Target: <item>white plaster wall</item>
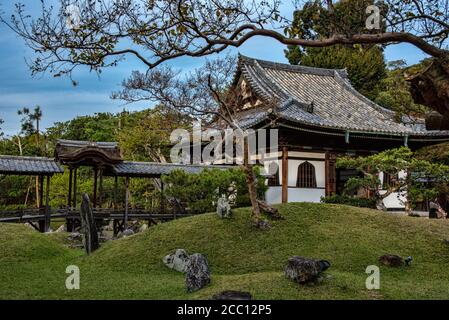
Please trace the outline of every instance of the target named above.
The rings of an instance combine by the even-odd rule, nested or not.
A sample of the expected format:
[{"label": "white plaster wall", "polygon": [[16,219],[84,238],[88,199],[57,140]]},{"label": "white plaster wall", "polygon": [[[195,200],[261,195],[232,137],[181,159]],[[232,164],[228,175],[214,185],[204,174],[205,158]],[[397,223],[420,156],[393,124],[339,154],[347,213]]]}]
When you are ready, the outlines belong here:
[{"label": "white plaster wall", "polygon": [[[288,185],[292,187],[296,186],[298,169],[299,164],[300,165],[308,160],[296,160],[288,159]],[[325,188],[325,161],[307,161],[311,164],[315,167],[316,180],[317,184],[317,188]]]},{"label": "white plaster wall", "polygon": [[315,189],[295,188],[289,188],[288,191],[288,202],[320,202],[321,198],[325,196],[325,189]]},{"label": "white plaster wall", "polygon": [[[384,204],[387,209],[405,209],[406,195],[407,194],[395,192],[386,197],[383,201]],[[407,173],[404,171],[400,171],[398,174],[399,179],[402,179],[406,177]],[[382,187],[382,185],[384,174],[382,171],[380,174],[379,172],[380,187]],[[381,195],[386,193],[388,191],[384,190],[382,190],[379,192]]]},{"label": "white plaster wall", "polygon": [[[288,202],[320,202],[321,197],[325,196],[325,153],[299,152],[289,152],[289,156],[295,157],[319,159],[323,159],[323,161],[319,160],[308,160],[315,167],[315,171],[317,184],[317,188],[310,189],[302,188],[296,188],[296,183],[298,170],[298,166],[307,160],[288,159]],[[280,203],[282,202],[282,186],[277,187],[270,187],[266,193],[266,201],[271,204]],[[275,162],[278,164],[279,168],[280,183],[282,184],[282,160],[273,160],[265,162],[265,168],[267,168],[271,162]]]}]

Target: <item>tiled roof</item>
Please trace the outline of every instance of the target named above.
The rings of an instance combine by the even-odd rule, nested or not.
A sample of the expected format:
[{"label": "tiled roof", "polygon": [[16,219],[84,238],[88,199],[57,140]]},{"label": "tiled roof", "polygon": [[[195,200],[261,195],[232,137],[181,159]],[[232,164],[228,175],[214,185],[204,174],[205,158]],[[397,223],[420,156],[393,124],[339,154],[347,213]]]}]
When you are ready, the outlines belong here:
[{"label": "tiled roof", "polygon": [[262,107],[241,112],[238,116],[238,121],[243,128],[248,128],[264,120],[269,113],[274,113],[277,117],[303,124],[328,128],[362,132],[402,135],[428,135],[449,136],[449,131],[426,131],[423,126],[414,126],[401,123],[395,121],[395,113],[376,104],[356,91],[350,83],[345,70],[324,69],[276,63],[240,56],[239,63],[239,70],[253,91],[265,101],[280,101],[273,110]]},{"label": "tiled roof", "polygon": [[54,159],[37,157],[3,156],[5,155],[0,155],[0,174],[11,174],[34,175],[42,175],[59,173],[63,173],[63,169]]},{"label": "tiled roof", "polygon": [[124,162],[117,164],[112,167],[112,173],[119,176],[140,176],[157,177],[164,174],[168,174],[173,171],[177,169],[181,169],[188,173],[198,173],[205,169],[227,169],[232,168],[231,166],[205,165],[194,165],[172,164],[167,163],[147,162],[136,162],[124,161]]}]

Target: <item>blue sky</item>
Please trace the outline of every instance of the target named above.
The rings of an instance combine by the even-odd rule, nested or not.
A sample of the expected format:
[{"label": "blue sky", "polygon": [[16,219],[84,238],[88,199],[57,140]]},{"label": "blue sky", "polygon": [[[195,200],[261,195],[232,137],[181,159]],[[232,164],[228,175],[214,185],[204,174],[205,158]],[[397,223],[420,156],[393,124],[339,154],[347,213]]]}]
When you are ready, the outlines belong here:
[{"label": "blue sky", "polygon": [[[33,58],[32,52],[26,48],[22,40],[4,25],[0,23],[0,117],[6,122],[1,126],[6,135],[17,134],[20,129],[20,118],[17,114],[17,110],[23,107],[33,107],[40,104],[44,114],[42,123],[44,128],[51,126],[54,122],[69,120],[77,116],[91,114],[98,112],[118,112],[124,108],[128,110],[140,110],[151,105],[147,104],[125,105],[119,101],[114,101],[109,98],[111,92],[120,89],[120,84],[123,79],[129,76],[132,70],[145,70],[144,66],[135,59],[128,58],[117,67],[105,70],[99,78],[96,73],[91,73],[87,68],[79,69],[73,76],[80,83],[75,88],[68,78],[54,78],[49,75],[43,75],[32,78],[25,59]],[[231,51],[235,53],[239,52],[251,57],[281,62],[287,62],[283,53],[285,46],[273,40],[264,38],[254,38],[241,47]],[[402,44],[388,47],[385,52],[386,60],[392,60],[405,59],[408,64],[415,64],[425,57],[421,51],[410,45]],[[199,58],[182,58],[168,62],[174,66],[187,71],[200,66],[204,60]],[[9,16],[15,0],[0,0],[2,10]],[[292,7],[285,5],[282,10],[289,13]]]}]

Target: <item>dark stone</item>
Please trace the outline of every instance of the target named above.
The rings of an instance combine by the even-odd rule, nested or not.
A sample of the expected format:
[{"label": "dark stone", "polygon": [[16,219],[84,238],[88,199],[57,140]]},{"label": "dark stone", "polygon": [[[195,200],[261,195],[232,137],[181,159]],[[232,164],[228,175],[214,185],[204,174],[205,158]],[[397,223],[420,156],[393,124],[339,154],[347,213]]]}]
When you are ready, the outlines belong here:
[{"label": "dark stone", "polygon": [[208,263],[205,257],[202,254],[196,253],[190,256],[189,263],[187,267],[185,280],[186,288],[188,292],[193,292],[198,290],[202,288],[210,283],[210,273]]},{"label": "dark stone", "polygon": [[321,276],[321,273],[326,270],[330,267],[330,262],[326,260],[319,260],[307,258],[299,256],[290,257],[284,271],[286,277],[298,283],[303,284],[318,281]]},{"label": "dark stone", "polygon": [[253,222],[253,226],[258,229],[265,230],[270,230],[272,226],[271,225],[269,221],[265,220],[259,220],[255,222]]},{"label": "dark stone", "polygon": [[278,209],[273,207],[270,205],[265,201],[261,200],[257,200],[258,205],[260,210],[265,213],[271,218],[275,220],[282,220],[285,218],[280,214]]},{"label": "dark stone", "polygon": [[81,229],[84,235],[83,240],[84,238],[84,245],[87,255],[99,248],[99,240],[98,233],[96,225],[93,214],[92,208],[90,204],[89,196],[85,192],[83,195],[80,211],[81,225]]},{"label": "dark stone", "polygon": [[387,254],[385,255],[384,255],[379,258],[379,262],[387,266],[395,267],[399,267],[403,265],[404,263],[403,258],[397,255]]},{"label": "dark stone", "polygon": [[215,300],[251,300],[252,298],[251,294],[249,292],[245,292],[235,291],[230,290],[228,291],[224,291],[213,295],[212,299]]}]

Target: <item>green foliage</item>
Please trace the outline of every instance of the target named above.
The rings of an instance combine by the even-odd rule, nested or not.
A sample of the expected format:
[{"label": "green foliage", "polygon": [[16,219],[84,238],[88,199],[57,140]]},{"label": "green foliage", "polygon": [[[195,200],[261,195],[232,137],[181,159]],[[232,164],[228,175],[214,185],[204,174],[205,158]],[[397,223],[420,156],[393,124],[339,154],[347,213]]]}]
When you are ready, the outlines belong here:
[{"label": "green foliage", "polygon": [[187,128],[190,124],[190,119],[182,115],[177,111],[160,105],[152,109],[148,109],[137,113],[128,115],[123,118],[125,129],[118,131],[116,138],[122,148],[125,158],[137,161],[149,160],[156,161],[163,161],[169,157],[170,151],[172,145],[170,141],[170,135],[173,130],[178,129]]},{"label": "green foliage", "polygon": [[[152,227],[148,230],[133,236],[105,243],[98,251],[87,258],[81,250],[65,248],[62,240],[68,234],[40,234],[21,225],[9,224],[0,224],[0,281],[0,299],[209,299],[215,293],[230,289],[251,292],[255,300],[288,299],[295,300],[312,299],[449,299],[447,287],[449,273],[445,271],[449,262],[447,247],[442,241],[449,233],[449,225],[446,221],[396,216],[364,208],[330,204],[288,203],[277,207],[285,220],[272,221],[273,227],[269,232],[261,232],[250,226],[250,208],[235,209],[231,219],[221,220],[214,213],[179,219]],[[189,253],[200,252],[206,256],[212,272],[212,280],[210,285],[194,293],[186,293],[183,274],[169,269],[160,260],[177,248],[185,248]],[[326,272],[333,279],[326,279],[317,286],[299,286],[284,276],[283,269],[289,257],[297,255],[299,250],[301,255],[329,260],[332,265]],[[411,267],[395,268],[380,266],[382,278],[381,289],[374,292],[365,288],[366,266],[374,263],[386,252],[392,252],[402,256],[412,255],[416,262]],[[68,275],[63,271],[67,265],[78,265],[81,270],[81,290],[67,290],[64,285]]]},{"label": "green foliage", "polygon": [[[236,168],[226,170],[214,169],[206,169],[198,174],[189,174],[182,170],[176,170],[162,178],[166,186],[166,195],[178,199],[194,212],[199,212],[201,213],[215,211],[215,205],[219,197],[223,194],[227,196],[232,194],[230,187],[237,189],[237,197],[235,203],[235,207],[250,206],[250,200],[248,194],[248,189],[245,175],[241,169]],[[266,187],[264,179],[260,177],[258,170],[255,170],[258,178],[257,191],[259,198],[263,197],[267,187]]]},{"label": "green foliage", "polygon": [[[34,156],[39,154],[50,157],[54,154],[54,149],[57,139],[81,140],[90,141],[118,141],[124,153],[125,160],[147,161],[163,161],[169,154],[170,146],[169,135],[173,129],[187,127],[187,118],[160,106],[154,108],[136,112],[123,111],[116,114],[108,113],[98,113],[88,116],[81,116],[65,122],[58,122],[41,134],[46,139],[40,139],[38,146],[34,112],[26,108],[20,112],[24,117],[24,121],[28,122],[30,130],[24,130],[18,135],[5,139],[0,139],[0,154],[7,155],[13,155]],[[16,209],[24,206],[27,189],[29,193],[27,206],[35,206],[35,189],[29,177],[9,176],[0,178],[0,208],[7,208]],[[150,208],[160,206],[160,193],[155,188],[152,179],[130,179],[130,206],[141,208]],[[67,168],[64,173],[53,176],[51,181],[50,204],[53,208],[65,207],[67,203],[68,183],[69,176]],[[80,195],[85,192],[92,196],[93,184],[93,171],[87,167],[78,169],[78,206],[80,199]],[[102,207],[108,207],[112,205],[113,191],[113,179],[105,177],[103,183],[104,194]],[[124,203],[124,181],[120,177],[119,182],[118,198],[119,203]]]},{"label": "green foliage", "polygon": [[[378,46],[356,45],[351,46],[337,45],[336,46],[317,48],[310,47],[304,48],[296,46],[289,46],[285,54],[291,64],[324,68],[347,69],[348,76],[356,90],[374,100],[380,89],[380,81],[386,77],[386,67],[382,48]],[[365,10],[367,6],[372,5],[375,1],[365,0],[350,0],[348,1],[340,1],[334,4],[334,13],[329,12],[327,6],[320,1],[307,2],[301,10],[295,11],[292,24],[288,31],[291,37],[298,37],[308,39],[315,39],[326,38],[335,33],[350,35],[367,32],[365,25],[366,17]]]},{"label": "green foliage", "polygon": [[411,68],[407,68],[405,61],[400,60],[398,61],[393,61],[389,63],[389,69],[385,78],[381,80],[380,85],[382,89],[378,94],[374,101],[383,107],[388,108],[396,112],[398,120],[401,119],[401,115],[407,115],[420,117],[424,116],[428,110],[425,106],[415,103],[410,93],[410,84],[405,79],[404,74]]},{"label": "green foliage", "polygon": [[[337,167],[356,169],[365,174],[363,178],[356,177],[349,179],[345,187],[346,191],[349,193],[360,188],[364,188],[373,192],[378,200],[383,198],[394,192],[403,192],[407,191],[407,201],[410,208],[424,199],[428,199],[442,193],[447,193],[449,178],[449,168],[446,164],[431,162],[414,157],[413,153],[408,147],[400,147],[402,148],[387,150],[374,155],[363,157],[344,157],[337,159]],[[378,177],[379,172],[383,172],[391,175],[397,177],[392,185],[388,187],[387,193],[380,195],[380,188],[381,182]],[[405,176],[399,176],[399,172],[407,172]]]},{"label": "green foliage", "polygon": [[323,197],[321,198],[321,202],[325,203],[336,204],[340,204],[353,206],[358,207],[372,208],[375,209],[376,207],[376,200],[372,198],[361,198],[342,195],[331,195],[333,196],[329,196]]}]

